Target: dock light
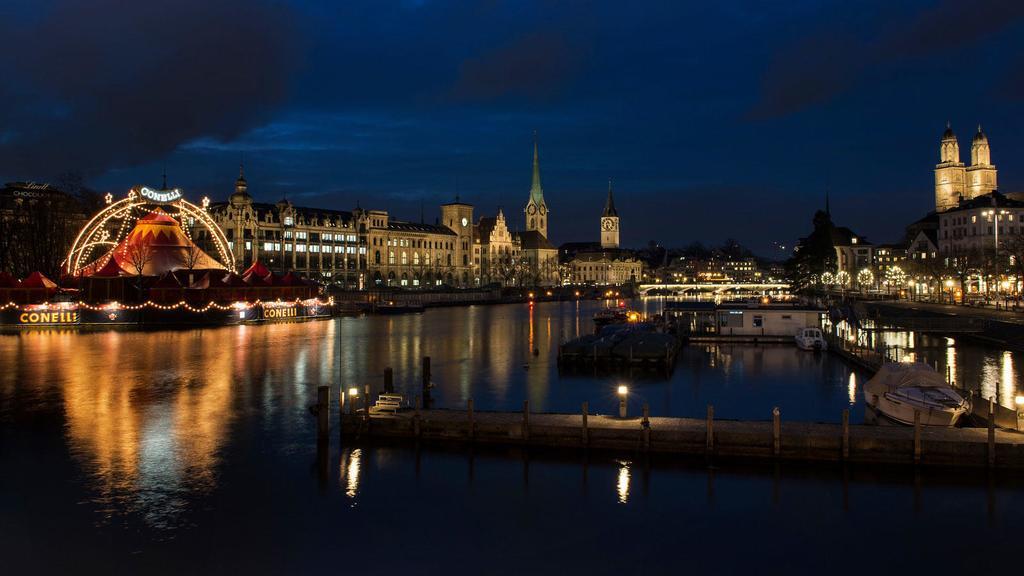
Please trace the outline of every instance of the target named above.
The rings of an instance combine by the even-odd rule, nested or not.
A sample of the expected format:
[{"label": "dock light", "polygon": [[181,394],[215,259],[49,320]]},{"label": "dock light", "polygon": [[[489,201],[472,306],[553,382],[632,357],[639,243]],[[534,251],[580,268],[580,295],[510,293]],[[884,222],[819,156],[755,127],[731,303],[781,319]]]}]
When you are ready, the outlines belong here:
[{"label": "dock light", "polygon": [[616,389],[620,398],[619,407],[619,414],[620,418],[627,418],[627,400],[628,390],[627,386],[621,385]]},{"label": "dock light", "polygon": [[535,298],[534,297],[534,293],[533,292],[529,292],[531,293],[528,293],[528,297],[531,299]]},{"label": "dock light", "polygon": [[1015,402],[1017,410],[1017,430],[1020,431],[1024,430],[1024,396],[1019,395],[1015,397]]}]

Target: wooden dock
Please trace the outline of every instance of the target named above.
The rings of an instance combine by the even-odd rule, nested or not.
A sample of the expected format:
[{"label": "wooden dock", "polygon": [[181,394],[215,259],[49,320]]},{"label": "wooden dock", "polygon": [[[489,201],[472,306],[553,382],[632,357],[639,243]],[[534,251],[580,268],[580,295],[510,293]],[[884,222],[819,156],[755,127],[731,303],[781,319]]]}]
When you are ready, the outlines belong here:
[{"label": "wooden dock", "polygon": [[359,411],[342,415],[341,434],[349,440],[387,439],[441,443],[532,446],[581,450],[589,449],[673,454],[719,458],[921,465],[926,466],[1024,468],[1024,434],[994,429],[960,428],[895,427],[848,424],[848,411],[843,414],[844,424],[784,422],[776,409],[769,421],[716,420],[711,406],[705,419],[662,417],[621,418],[586,413],[586,406],[577,414],[530,413],[527,405],[522,412],[478,412],[469,405],[466,410],[433,409],[425,410],[406,409],[392,414]]}]

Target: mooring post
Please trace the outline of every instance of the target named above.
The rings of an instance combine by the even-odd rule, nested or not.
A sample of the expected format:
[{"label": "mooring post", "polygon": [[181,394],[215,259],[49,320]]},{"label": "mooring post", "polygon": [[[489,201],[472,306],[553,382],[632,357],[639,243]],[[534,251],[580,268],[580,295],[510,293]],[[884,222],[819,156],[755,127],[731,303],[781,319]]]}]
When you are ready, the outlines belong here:
[{"label": "mooring post", "polygon": [[645,451],[649,450],[650,444],[650,434],[649,409],[649,405],[645,402],[642,408],[642,432],[643,448]]},{"label": "mooring post", "polygon": [[421,434],[421,416],[422,398],[418,393],[415,397],[415,410],[413,418],[413,423],[414,437],[419,438]]},{"label": "mooring post", "polygon": [[431,371],[431,361],[429,356],[424,356],[422,360],[422,395],[425,406],[430,406],[430,393]]},{"label": "mooring post", "polygon": [[920,414],[920,410],[915,409],[914,414],[914,446],[913,459],[915,464],[919,464],[921,457],[921,433]]},{"label": "mooring post", "polygon": [[318,386],[318,403],[317,407],[318,427],[318,439],[322,440],[327,438],[329,430],[329,420],[330,386]]},{"label": "mooring post", "polygon": [[384,392],[388,394],[394,393],[393,378],[393,369],[390,367],[386,367],[384,370]]},{"label": "mooring post", "polygon": [[522,436],[525,441],[529,440],[529,400],[524,400],[523,404],[522,427]]},{"label": "mooring post", "polygon": [[589,439],[588,436],[588,402],[584,401],[582,404],[581,414],[582,412],[582,443],[585,448],[588,444]]},{"label": "mooring post", "polygon": [[850,414],[849,409],[844,409],[842,415],[842,457],[844,461],[848,460],[849,456],[850,441],[849,438],[849,416]]},{"label": "mooring post", "polygon": [[467,403],[468,429],[468,435],[470,439],[474,439],[474,403],[472,398],[468,398]]},{"label": "mooring post", "polygon": [[995,464],[995,418],[994,397],[989,397],[988,420],[988,466],[992,468]]},{"label": "mooring post", "polygon": [[364,387],[364,405],[365,413],[364,415],[366,420],[369,421],[370,417],[371,397],[371,385],[367,383]]},{"label": "mooring post", "polygon": [[772,426],[773,444],[773,455],[777,458],[780,454],[780,438],[781,434],[780,413],[780,409],[777,407],[773,407],[772,412],[772,416],[773,422]]},{"label": "mooring post", "polygon": [[709,404],[707,407],[706,426],[706,451],[709,456],[713,451],[714,439],[713,430],[714,410],[713,405]]}]

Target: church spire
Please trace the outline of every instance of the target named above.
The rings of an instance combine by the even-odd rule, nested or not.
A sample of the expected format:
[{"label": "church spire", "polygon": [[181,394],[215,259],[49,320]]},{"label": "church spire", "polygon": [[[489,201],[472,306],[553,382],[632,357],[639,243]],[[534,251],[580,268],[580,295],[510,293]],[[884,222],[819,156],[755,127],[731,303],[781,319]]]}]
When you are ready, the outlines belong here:
[{"label": "church spire", "polygon": [[603,214],[603,216],[608,217],[617,217],[617,212],[614,203],[612,187],[612,180],[613,179],[609,178],[608,183],[608,191],[606,203]]},{"label": "church spire", "polygon": [[830,217],[831,217],[830,206],[829,195],[829,191],[826,187],[825,198],[825,213]]},{"label": "church spire", "polygon": [[530,191],[530,195],[532,200],[539,204],[543,201],[543,190],[541,184],[541,180],[539,162],[539,149],[537,135],[537,131],[534,129],[534,146],[532,170],[532,183]]}]

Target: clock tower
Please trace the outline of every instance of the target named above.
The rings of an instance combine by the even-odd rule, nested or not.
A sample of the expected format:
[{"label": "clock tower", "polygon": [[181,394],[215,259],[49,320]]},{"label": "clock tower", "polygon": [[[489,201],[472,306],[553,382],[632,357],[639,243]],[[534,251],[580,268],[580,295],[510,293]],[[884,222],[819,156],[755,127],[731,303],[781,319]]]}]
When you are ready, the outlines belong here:
[{"label": "clock tower", "polygon": [[608,193],[606,203],[600,222],[601,230],[600,236],[601,240],[601,247],[604,249],[617,249],[619,246],[619,236],[620,232],[619,223],[619,218],[614,204],[611,181],[609,178]]},{"label": "clock tower", "polygon": [[546,238],[548,237],[548,223],[549,213],[543,195],[543,190],[541,184],[537,135],[534,131],[534,147],[532,181],[529,199],[524,211],[527,231],[536,231]]}]

